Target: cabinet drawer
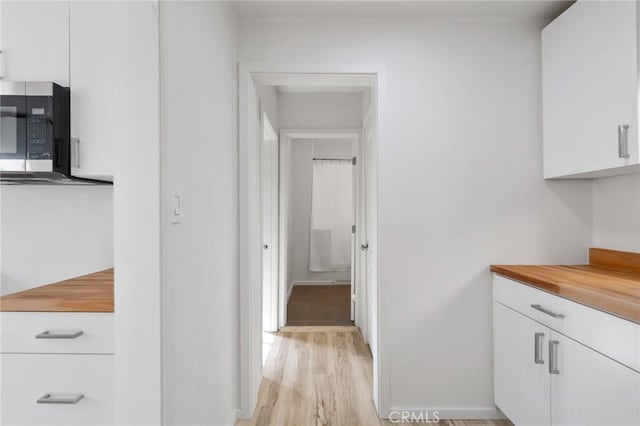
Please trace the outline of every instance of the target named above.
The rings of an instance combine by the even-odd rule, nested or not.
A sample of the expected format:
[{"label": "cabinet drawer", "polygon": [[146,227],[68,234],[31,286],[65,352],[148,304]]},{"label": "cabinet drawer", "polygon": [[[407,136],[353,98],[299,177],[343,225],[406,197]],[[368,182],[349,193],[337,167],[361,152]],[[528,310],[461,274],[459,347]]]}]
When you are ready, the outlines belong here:
[{"label": "cabinet drawer", "polygon": [[[494,275],[494,299],[499,302],[609,357],[635,370],[640,372],[640,325],[586,306],[498,275]],[[545,310],[565,316],[555,318],[548,314],[535,309],[530,305],[536,305]]]},{"label": "cabinet drawer", "polygon": [[[63,426],[110,425],[114,424],[114,406],[113,355],[28,354],[1,354],[0,359],[1,407],[0,424],[15,426],[32,425],[47,426],[58,425]],[[82,395],[82,399],[74,403],[38,403],[37,401],[49,394],[49,400],[59,398],[68,399]]]},{"label": "cabinet drawer", "polygon": [[1,353],[83,353],[114,354],[114,331],[113,314],[89,313],[43,313],[21,312],[4,312],[0,314],[1,342]]}]

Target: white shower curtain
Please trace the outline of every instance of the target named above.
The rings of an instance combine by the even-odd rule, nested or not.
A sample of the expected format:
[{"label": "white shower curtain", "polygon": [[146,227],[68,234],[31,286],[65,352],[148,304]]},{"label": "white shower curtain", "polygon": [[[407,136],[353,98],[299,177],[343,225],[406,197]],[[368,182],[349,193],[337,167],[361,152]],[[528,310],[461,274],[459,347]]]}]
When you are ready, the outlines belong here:
[{"label": "white shower curtain", "polygon": [[310,270],[317,272],[327,272],[350,271],[351,263],[351,228],[353,220],[352,199],[352,171],[351,160],[313,160],[313,169],[310,250]]}]

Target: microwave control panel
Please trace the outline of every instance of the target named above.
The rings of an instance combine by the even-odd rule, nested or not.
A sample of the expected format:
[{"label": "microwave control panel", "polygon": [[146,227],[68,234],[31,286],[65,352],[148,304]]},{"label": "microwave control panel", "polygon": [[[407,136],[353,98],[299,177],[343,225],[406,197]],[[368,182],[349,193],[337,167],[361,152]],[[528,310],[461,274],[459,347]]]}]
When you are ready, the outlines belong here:
[{"label": "microwave control panel", "polygon": [[28,108],[27,121],[27,147],[28,159],[41,160],[51,159],[51,142],[49,120],[46,107],[37,107],[32,105]]}]

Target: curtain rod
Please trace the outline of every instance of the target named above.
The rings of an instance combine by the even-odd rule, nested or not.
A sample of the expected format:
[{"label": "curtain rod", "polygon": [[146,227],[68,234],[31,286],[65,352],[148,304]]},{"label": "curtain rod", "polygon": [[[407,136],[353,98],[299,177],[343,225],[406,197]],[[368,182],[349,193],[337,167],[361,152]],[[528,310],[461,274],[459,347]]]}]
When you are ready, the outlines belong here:
[{"label": "curtain rod", "polygon": [[320,161],[352,161],[352,159],[336,158],[313,158],[313,161],[319,160]]}]

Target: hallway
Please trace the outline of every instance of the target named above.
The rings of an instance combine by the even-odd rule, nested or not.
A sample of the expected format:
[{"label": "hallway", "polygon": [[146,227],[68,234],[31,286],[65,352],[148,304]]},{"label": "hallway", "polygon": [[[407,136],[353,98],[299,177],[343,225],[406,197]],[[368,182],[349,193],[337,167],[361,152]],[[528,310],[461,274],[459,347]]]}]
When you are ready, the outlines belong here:
[{"label": "hallway", "polygon": [[[372,399],[372,357],[357,327],[285,327],[284,331],[277,332],[264,372],[264,378],[260,388],[257,406],[252,419],[236,422],[237,426],[294,426],[329,425],[360,426],[389,425],[396,423],[378,420]],[[508,426],[508,421],[443,421],[437,424],[449,426]]]}]

